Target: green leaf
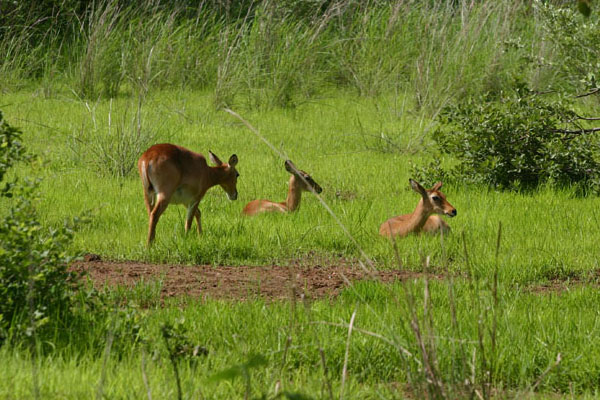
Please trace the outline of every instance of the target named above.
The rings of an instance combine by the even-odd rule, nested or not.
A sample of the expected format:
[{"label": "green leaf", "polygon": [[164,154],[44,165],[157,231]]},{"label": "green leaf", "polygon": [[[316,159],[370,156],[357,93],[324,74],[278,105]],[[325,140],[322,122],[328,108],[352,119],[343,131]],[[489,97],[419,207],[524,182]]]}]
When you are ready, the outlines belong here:
[{"label": "green leaf", "polygon": [[590,0],[578,0],[578,11],[586,17],[589,17],[591,13],[591,7]]}]

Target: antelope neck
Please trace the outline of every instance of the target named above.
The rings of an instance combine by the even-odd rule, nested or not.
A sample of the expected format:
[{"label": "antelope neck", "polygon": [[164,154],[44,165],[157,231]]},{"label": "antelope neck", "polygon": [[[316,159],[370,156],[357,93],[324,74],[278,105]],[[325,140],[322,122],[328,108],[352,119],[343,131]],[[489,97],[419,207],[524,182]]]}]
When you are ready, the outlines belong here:
[{"label": "antelope neck", "polygon": [[409,219],[409,231],[418,231],[422,229],[426,222],[428,218],[432,213],[432,211],[425,208],[423,199],[420,200],[415,209],[411,215]]},{"label": "antelope neck", "polygon": [[223,181],[224,171],[224,167],[222,166],[217,166],[213,167],[209,166],[208,171],[208,181],[211,187],[221,183]]},{"label": "antelope neck", "polygon": [[289,182],[289,189],[285,204],[287,205],[288,211],[295,211],[299,207],[301,200],[301,191],[299,179],[295,175],[291,175]]}]

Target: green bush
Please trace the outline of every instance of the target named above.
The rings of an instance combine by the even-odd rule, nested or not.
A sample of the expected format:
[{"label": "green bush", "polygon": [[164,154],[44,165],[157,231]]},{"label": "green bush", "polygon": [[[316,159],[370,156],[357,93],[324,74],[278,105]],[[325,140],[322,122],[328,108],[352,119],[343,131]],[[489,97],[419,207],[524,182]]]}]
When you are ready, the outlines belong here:
[{"label": "green bush", "polygon": [[541,23],[543,41],[549,44],[549,53],[546,59],[538,60],[539,64],[551,69],[556,76],[552,80],[552,86],[561,86],[565,89],[576,91],[598,89],[598,77],[600,73],[600,20],[596,15],[586,19],[570,4],[555,5],[550,2],[543,2],[537,1],[535,5],[536,13]]},{"label": "green bush", "polygon": [[[66,251],[72,238],[72,231],[68,225],[57,229],[46,229],[37,221],[33,202],[36,186],[34,182],[20,182],[14,181],[4,185],[1,195],[10,204],[0,223],[0,345],[9,337],[17,339],[26,335],[41,334],[42,330],[54,326],[69,313],[77,286],[77,280],[74,274],[67,268],[73,257]],[[7,170],[17,162],[29,159],[20,141],[21,132],[4,121],[0,112],[0,180],[4,180]]]},{"label": "green bush", "polygon": [[469,183],[483,183],[497,188],[517,190],[534,188],[541,184],[547,183],[557,186],[575,185],[581,193],[600,192],[600,156],[598,139],[573,110],[568,102],[562,99],[547,100],[522,87],[496,101],[488,101],[484,98],[471,99],[444,109],[440,116],[440,126],[434,133],[434,139],[440,152],[450,155],[457,161],[456,165],[448,170],[442,170],[437,163],[423,169],[414,169],[415,176],[426,181],[438,178],[428,176],[434,174],[445,174],[446,178]]},{"label": "green bush", "polygon": [[[26,160],[30,157],[26,153],[24,148],[20,140],[21,132],[16,128],[10,126],[4,121],[2,112],[0,110],[0,183],[4,182],[4,177],[8,170],[17,162]],[[2,195],[6,197],[10,197],[10,190],[13,185],[5,183],[1,190]]]}]

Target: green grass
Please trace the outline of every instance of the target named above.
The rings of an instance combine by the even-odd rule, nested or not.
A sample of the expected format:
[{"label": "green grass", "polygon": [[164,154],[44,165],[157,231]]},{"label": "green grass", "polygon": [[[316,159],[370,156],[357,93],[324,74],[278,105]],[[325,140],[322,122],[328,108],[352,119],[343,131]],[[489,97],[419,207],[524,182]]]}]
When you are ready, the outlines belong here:
[{"label": "green grass", "polygon": [[[456,10],[434,1],[429,7],[413,1],[360,9],[349,6],[339,15],[305,13],[301,18],[263,4],[249,22],[200,13],[197,20],[180,10],[140,8],[115,9],[111,3],[98,3],[83,33],[76,18],[64,18],[60,34],[25,19],[23,28],[3,30],[0,45],[7,55],[0,63],[0,107],[9,124],[23,128],[26,147],[38,156],[33,165],[17,167],[16,176],[41,178],[37,207],[41,221],[50,228],[79,215],[92,216],[76,233],[71,250],[101,254],[104,259],[193,264],[264,265],[321,257],[358,259],[363,251],[379,269],[402,268],[421,272],[424,258],[430,256],[430,271],[446,275],[444,280],[430,282],[426,293],[422,279],[399,284],[356,283],[334,299],[298,302],[251,299],[245,302],[184,299],[159,300],[161,282],[140,282],[134,289],[110,288],[95,312],[80,311],[72,325],[59,327],[53,336],[38,344],[43,351],[32,358],[28,344],[0,347],[0,398],[148,398],[144,375],[154,398],[177,398],[176,382],[160,328],[166,324],[177,325],[190,343],[205,346],[209,354],[180,361],[183,398],[244,398],[246,388],[242,378],[211,380],[217,373],[245,362],[254,354],[264,355],[267,365],[251,368],[251,397],[276,395],[276,388],[327,399],[327,380],[336,399],[422,398],[427,387],[423,356],[429,356],[449,398],[468,397],[472,382],[484,398],[488,371],[499,398],[598,398],[600,371],[598,333],[598,197],[577,197],[570,190],[545,187],[522,195],[466,185],[447,185],[442,189],[459,214],[448,221],[453,231],[442,243],[437,236],[410,236],[397,242],[399,260],[391,243],[378,235],[379,225],[392,216],[411,212],[420,197],[409,189],[410,165],[454,161],[437,156],[429,134],[440,107],[464,95],[486,93],[493,97],[517,77],[539,91],[555,85],[577,91],[583,83],[556,67],[573,44],[542,33],[548,22],[532,7],[506,1],[481,3],[470,10],[464,1]],[[225,160],[234,152],[239,156],[239,199],[231,203],[217,186],[200,202],[204,235],[184,234],[184,208],[170,206],[159,222],[155,246],[146,249],[147,219],[141,188],[133,163],[145,148],[155,142],[173,142],[205,154],[211,150]],[[271,144],[323,186],[322,198],[337,218],[329,214],[312,194],[305,194],[297,214],[245,217],[240,214],[245,203],[256,198],[284,201],[289,177],[281,158],[235,118],[216,107],[225,104],[244,116]],[[558,279],[568,285],[562,292],[537,293],[530,288]],[[585,45],[588,59],[597,60],[594,40],[580,40],[570,57]],[[596,18],[589,23],[567,23],[593,35]],[[114,24],[104,24],[98,16],[105,7]],[[348,323],[356,310],[355,329],[348,343]],[[348,376],[342,393],[342,372],[347,350]],[[584,105],[593,116],[598,105],[589,97]],[[496,258],[498,229],[502,224],[501,247]],[[0,217],[6,211],[8,199],[0,201]],[[494,271],[497,266],[499,286],[494,290]],[[320,348],[328,369],[324,374]],[[353,239],[336,223],[338,218]]]},{"label": "green grass", "polygon": [[[332,217],[309,192],[304,194],[299,212],[287,215],[261,215],[251,218],[242,216],[241,211],[246,202],[260,197],[282,202],[286,197],[288,174],[284,169],[283,160],[249,130],[228,114],[210,107],[210,96],[189,92],[164,91],[147,99],[143,109],[143,124],[151,128],[154,142],[170,141],[207,154],[209,149],[225,159],[235,152],[239,157],[239,200],[230,203],[220,188],[212,188],[200,204],[204,233],[201,238],[193,231],[186,236],[183,231],[185,208],[171,205],[159,222],[156,243],[149,251],[145,246],[148,220],[136,171],[124,178],[112,176],[99,166],[97,154],[87,151],[108,132],[106,126],[84,137],[91,143],[75,143],[72,138],[93,127],[90,114],[81,103],[71,98],[44,99],[22,92],[6,96],[5,112],[9,121],[24,128],[27,147],[40,156],[32,170],[22,169],[20,173],[42,178],[39,207],[42,220],[49,225],[91,211],[91,223],[82,227],[75,240],[74,248],[79,251],[97,253],[108,259],[132,259],[193,264],[208,263],[232,265],[282,263],[314,252],[328,256],[359,257],[360,252]],[[294,109],[241,113],[277,148],[310,174],[324,189],[321,196],[365,253],[383,268],[394,268],[397,264],[392,245],[378,235],[379,225],[390,217],[413,211],[419,196],[410,190],[408,182],[411,163],[420,164],[438,156],[430,153],[426,132],[431,122],[412,113],[410,103],[401,98],[388,97],[360,99],[332,93],[332,96]],[[543,188],[527,195],[455,185],[442,188],[458,211],[458,217],[448,220],[454,232],[444,240],[451,270],[460,274],[469,274],[464,257],[464,236],[474,272],[485,276],[495,261],[495,244],[499,223],[503,225],[500,275],[503,281],[525,284],[556,278],[592,278],[597,270],[598,215],[590,211],[600,206],[598,197],[579,198],[568,191]],[[403,268],[420,270],[422,255],[431,255],[433,269],[443,270],[442,253],[438,236],[407,237],[397,243]],[[113,124],[130,104],[124,100],[98,102],[95,113],[97,126],[107,125],[110,105]],[[379,138],[383,134],[398,146],[391,152]]]},{"label": "green grass", "polygon": [[[546,187],[525,195],[457,185],[442,188],[459,214],[449,221],[453,231],[441,244],[439,236],[412,236],[397,242],[401,268],[423,270],[422,257],[431,256],[430,270],[457,275],[452,298],[446,281],[431,283],[431,325],[418,316],[431,353],[435,349],[440,377],[457,396],[463,391],[455,384],[470,376],[472,355],[478,383],[487,367],[493,371],[495,387],[510,397],[520,397],[534,389],[543,393],[572,391],[593,398],[600,368],[597,358],[597,289],[578,285],[560,294],[532,294],[527,287],[552,280],[596,282],[597,267],[598,218],[593,212],[600,200]],[[423,310],[423,281],[389,288],[376,284],[356,284],[335,300],[318,300],[307,306],[257,300],[242,302],[175,300],[159,308],[157,283],[142,283],[132,290],[112,289],[109,302],[130,307],[105,319],[90,314],[85,325],[70,328],[67,343],[56,338],[57,350],[37,360],[41,395],[49,397],[75,398],[103,393],[110,397],[145,397],[146,390],[141,375],[141,350],[146,349],[147,374],[154,397],[175,397],[175,383],[158,328],[180,320],[192,342],[209,348],[209,355],[196,361],[183,361],[181,372],[185,397],[196,397],[198,393],[215,398],[242,397],[245,387],[242,379],[214,381],[210,377],[259,353],[266,357],[267,365],[252,371],[252,393],[274,393],[277,380],[287,390],[327,398],[318,350],[323,347],[335,396],[340,394],[348,321],[357,308],[356,328],[379,334],[415,355],[408,361],[388,342],[355,331],[350,348],[349,375],[344,398],[395,398],[406,392],[425,390],[418,366],[421,358],[419,343],[410,327],[411,310]],[[117,177],[100,168],[86,147],[71,140],[84,129],[93,129],[90,114],[82,103],[66,94],[49,100],[25,91],[6,95],[5,115],[12,124],[23,127],[26,146],[40,156],[32,167],[22,167],[17,174],[42,178],[38,208],[41,219],[48,227],[91,210],[91,221],[76,233],[73,250],[96,253],[107,259],[184,263],[210,263],[230,265],[283,263],[312,256],[360,258],[358,249],[314,196],[305,193],[300,211],[290,215],[270,214],[249,218],[240,215],[245,202],[258,198],[284,200],[288,178],[282,160],[236,119],[212,108],[209,94],[167,90],[148,97],[143,108],[143,123],[152,128],[155,141],[172,141],[206,154],[209,149],[224,158],[235,152],[240,158],[239,200],[230,203],[220,188],[212,189],[201,203],[204,235],[183,234],[184,208],[170,206],[158,225],[157,242],[149,251],[145,246],[147,220],[138,176]],[[408,189],[409,165],[435,158],[426,135],[430,121],[413,112],[411,103],[403,98],[383,97],[358,99],[343,92],[332,92],[330,96],[292,110],[240,111],[262,134],[325,188],[321,196],[363,250],[382,269],[399,267],[392,244],[378,236],[378,226],[391,216],[412,211],[419,196]],[[28,397],[32,392],[31,364],[25,351],[5,348],[0,355],[4,365],[0,397]],[[95,134],[87,136],[92,146],[107,130],[109,107],[112,122],[131,104],[125,99],[97,103]],[[492,285],[499,223],[503,231],[498,261],[498,306],[494,306]],[[109,335],[115,335],[106,368],[102,357]],[[494,314],[497,322],[497,345],[491,350],[491,336]],[[135,343],[132,326],[138,326],[144,341]],[[383,134],[395,144],[393,149],[377,138]],[[407,304],[406,289],[415,296],[416,305]],[[452,321],[450,299],[456,306],[457,324]],[[562,361],[545,374],[560,352]],[[482,354],[495,363],[483,366]],[[283,350],[291,331],[291,348]]]},{"label": "green grass", "polygon": [[[319,348],[323,348],[330,382],[337,397],[341,389],[341,375],[345,358],[348,323],[354,310],[356,314],[349,350],[348,365],[349,374],[344,398],[400,398],[409,389],[401,383],[409,379],[407,373],[419,374],[416,365],[422,361],[418,346],[408,326],[409,310],[404,308],[407,289],[417,296],[417,309],[422,309],[423,284],[384,288],[380,285],[363,283],[343,292],[337,301],[316,301],[305,304],[285,302],[266,303],[259,299],[244,302],[210,301],[169,302],[166,307],[138,310],[136,319],[145,342],[132,348],[127,329],[109,322],[117,334],[105,333],[102,325],[91,324],[81,336],[111,337],[111,350],[105,367],[102,345],[96,353],[92,347],[83,354],[80,347],[61,347],[50,356],[35,360],[41,397],[81,398],[95,396],[100,388],[107,397],[146,398],[143,374],[145,372],[154,398],[175,397],[175,383],[159,330],[163,323],[181,324],[189,341],[208,349],[208,354],[181,361],[180,368],[184,398],[196,398],[201,394],[210,398],[241,398],[245,390],[242,378],[219,380],[211,379],[219,372],[244,362],[253,354],[260,354],[266,358],[266,365],[251,369],[252,393],[273,395],[278,380],[283,390],[327,398]],[[553,391],[573,392],[592,399],[600,376],[598,312],[592,311],[600,299],[596,288],[576,288],[559,296],[531,294],[500,285],[497,309],[497,351],[493,370],[497,389],[508,398],[517,398],[527,394],[560,353],[561,361],[558,367],[550,368],[537,390],[547,394]],[[452,324],[447,285],[443,282],[431,282],[429,308],[433,318],[432,329],[421,320],[421,330],[435,338],[437,366],[443,378],[452,381],[454,373],[470,376],[471,361],[476,361],[475,370],[480,371],[481,349],[478,339],[478,317],[488,329],[492,317],[484,311],[491,294],[484,287],[472,288],[470,284],[458,283],[454,286],[458,329]],[[5,348],[0,353],[4,367],[0,372],[0,398],[26,398],[32,395],[32,362],[26,352]],[[486,357],[490,357],[490,338],[484,331]],[[461,350],[467,355],[467,372],[461,369]],[[413,355],[402,354],[385,341],[391,341]],[[381,334],[384,340],[362,332]],[[447,389],[458,395],[456,387]]]}]

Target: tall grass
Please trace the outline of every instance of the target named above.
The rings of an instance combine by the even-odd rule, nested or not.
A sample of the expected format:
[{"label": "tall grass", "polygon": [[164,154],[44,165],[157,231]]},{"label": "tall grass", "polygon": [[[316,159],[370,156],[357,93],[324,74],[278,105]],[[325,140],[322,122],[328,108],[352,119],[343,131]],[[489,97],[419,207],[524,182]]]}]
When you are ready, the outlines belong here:
[{"label": "tall grass", "polygon": [[[386,287],[373,283],[360,283],[344,291],[338,300],[306,300],[302,303],[265,301],[256,299],[240,302],[205,300],[169,301],[162,307],[136,308],[136,297],[131,296],[128,308],[105,314],[89,312],[81,326],[63,328],[75,336],[69,345],[50,339],[43,347],[57,346],[50,354],[37,360],[40,398],[51,397],[78,398],[101,391],[108,396],[145,398],[149,387],[154,397],[176,397],[176,385],[170,357],[175,355],[183,398],[196,397],[198,392],[217,398],[243,398],[248,389],[243,377],[230,369],[245,363],[257,352],[267,361],[252,367],[250,392],[255,398],[263,394],[270,398],[283,391],[301,393],[314,398],[360,398],[396,398],[409,394],[426,398],[521,398],[538,391],[540,397],[574,394],[592,398],[597,390],[599,365],[597,315],[588,311],[598,300],[598,291],[593,288],[579,288],[564,292],[559,296],[520,292],[499,283],[494,301],[492,276],[481,280],[455,282],[451,295],[446,282],[409,282]],[[20,349],[4,347],[0,351],[0,359],[5,367],[0,370],[0,397],[31,397],[32,379],[30,354]],[[163,326],[175,327],[173,341],[166,347],[163,338]],[[213,378],[222,371],[230,371],[224,380]],[[139,301],[147,302],[146,294],[140,294]]]},{"label": "tall grass", "polygon": [[301,14],[287,3],[265,1],[257,3],[235,18],[225,18],[203,3],[192,13],[186,8],[159,1],[129,7],[110,0],[91,3],[79,19],[71,18],[70,35],[63,30],[36,32],[36,20],[23,27],[8,27],[0,38],[0,48],[7,56],[1,61],[0,71],[5,77],[4,91],[10,86],[11,77],[57,76],[84,97],[95,99],[98,95],[113,97],[135,91],[169,87],[208,88],[214,90],[215,105],[255,107],[293,106],[325,93],[328,86],[347,86],[364,97],[409,90],[415,92],[415,103],[434,112],[456,95],[499,89],[516,69],[515,53],[505,51],[505,40],[518,37],[529,41],[532,49],[537,47],[528,6],[506,0],[495,2],[432,2],[408,1],[357,3],[348,0],[329,3],[327,8],[315,7]]}]

